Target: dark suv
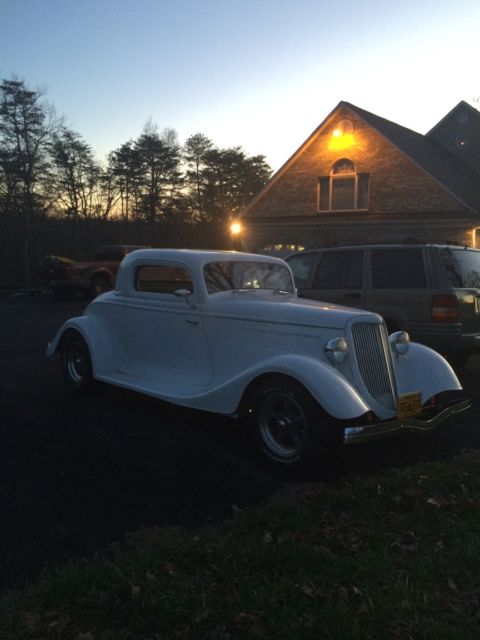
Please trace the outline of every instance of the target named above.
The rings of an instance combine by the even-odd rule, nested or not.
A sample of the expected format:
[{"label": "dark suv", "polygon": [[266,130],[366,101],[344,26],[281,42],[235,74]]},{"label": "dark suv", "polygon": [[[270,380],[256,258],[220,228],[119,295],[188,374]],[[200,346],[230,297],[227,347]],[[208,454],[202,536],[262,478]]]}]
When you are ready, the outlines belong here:
[{"label": "dark suv", "polygon": [[317,249],[294,253],[286,258],[293,272],[299,294],[304,297],[371,310],[383,316],[390,331],[406,330],[413,340],[423,343],[448,356],[464,357],[480,349],[480,251],[451,245],[403,245],[368,245]]}]

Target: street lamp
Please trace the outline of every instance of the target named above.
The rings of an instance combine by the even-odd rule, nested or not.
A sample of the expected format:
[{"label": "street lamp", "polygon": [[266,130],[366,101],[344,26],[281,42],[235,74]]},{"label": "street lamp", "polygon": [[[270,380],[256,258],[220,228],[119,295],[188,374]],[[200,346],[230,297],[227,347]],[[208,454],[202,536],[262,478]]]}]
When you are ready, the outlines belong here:
[{"label": "street lamp", "polygon": [[232,235],[233,236],[237,236],[241,233],[242,229],[242,227],[240,223],[238,222],[232,222],[230,226],[230,231]]},{"label": "street lamp", "polygon": [[230,225],[230,234],[232,238],[232,245],[235,250],[241,250],[241,236],[243,229],[242,224],[237,221],[232,221]]}]

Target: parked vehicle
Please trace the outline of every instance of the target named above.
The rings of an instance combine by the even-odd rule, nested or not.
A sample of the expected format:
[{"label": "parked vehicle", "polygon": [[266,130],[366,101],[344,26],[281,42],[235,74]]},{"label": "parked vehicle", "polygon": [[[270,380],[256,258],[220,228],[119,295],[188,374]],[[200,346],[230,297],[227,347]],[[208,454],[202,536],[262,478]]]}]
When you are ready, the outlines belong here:
[{"label": "parked vehicle", "polygon": [[293,271],[299,296],[343,304],[376,312],[383,316],[389,331],[407,331],[413,340],[429,346],[452,358],[463,359],[480,349],[480,251],[464,247],[445,245],[372,245],[326,248],[296,252],[285,259]]},{"label": "parked vehicle", "polygon": [[383,319],[375,314],[297,298],[291,270],[282,259],[243,253],[146,249],[133,252],[121,262],[114,291],[107,292],[92,301],[81,316],[66,321],[47,348],[48,357],[59,353],[65,379],[74,390],[85,391],[97,380],[128,388],[180,405],[242,417],[250,426],[256,446],[267,458],[282,465],[298,465],[326,453],[342,442],[348,444],[408,431],[431,429],[449,416],[470,406],[450,365],[439,354],[422,345],[410,343],[407,334],[399,331],[388,337]]},{"label": "parked vehicle", "polygon": [[145,247],[133,245],[112,245],[97,248],[93,261],[81,262],[75,261],[69,258],[52,255],[46,256],[41,260],[37,268],[37,274],[39,279],[46,283],[53,292],[56,298],[61,300],[72,297],[73,293],[82,293],[92,298],[108,290],[112,289],[120,262],[126,255],[137,249]]}]

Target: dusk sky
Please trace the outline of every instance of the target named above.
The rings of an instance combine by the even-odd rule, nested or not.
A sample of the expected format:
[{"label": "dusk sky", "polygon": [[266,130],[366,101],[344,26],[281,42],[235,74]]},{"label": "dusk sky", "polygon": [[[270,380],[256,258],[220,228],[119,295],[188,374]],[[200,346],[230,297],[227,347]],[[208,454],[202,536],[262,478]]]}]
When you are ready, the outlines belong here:
[{"label": "dusk sky", "polygon": [[241,146],[249,154],[264,154],[273,168],[277,170],[342,99],[424,134],[462,98],[471,104],[480,94],[480,0],[383,0],[330,2],[307,0],[66,0],[0,0],[0,79],[19,77],[32,89],[42,89],[59,114],[91,145],[100,160],[127,140],[138,137],[150,117],[160,130],[167,126],[177,130],[180,142],[200,131],[220,147]]}]

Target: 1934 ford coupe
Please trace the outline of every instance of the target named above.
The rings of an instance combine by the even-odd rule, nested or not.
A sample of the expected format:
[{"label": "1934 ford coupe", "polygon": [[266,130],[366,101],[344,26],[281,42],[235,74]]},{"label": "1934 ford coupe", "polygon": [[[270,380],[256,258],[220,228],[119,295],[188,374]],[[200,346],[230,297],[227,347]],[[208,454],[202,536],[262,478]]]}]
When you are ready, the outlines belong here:
[{"label": "1934 ford coupe", "polygon": [[405,331],[388,335],[382,318],[376,314],[297,297],[292,274],[287,264],[278,258],[233,252],[145,249],[130,253],[121,263],[114,289],[95,298],[81,316],[67,320],[47,347],[47,355],[60,354],[64,377],[75,390],[85,390],[97,380],[138,391],[176,404],[244,418],[259,451],[270,460],[283,465],[300,465],[332,450],[333,445],[354,443],[411,430],[429,430],[453,414],[469,407],[454,371],[443,357],[423,345],[411,343]]}]

